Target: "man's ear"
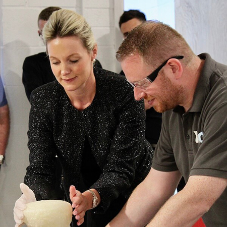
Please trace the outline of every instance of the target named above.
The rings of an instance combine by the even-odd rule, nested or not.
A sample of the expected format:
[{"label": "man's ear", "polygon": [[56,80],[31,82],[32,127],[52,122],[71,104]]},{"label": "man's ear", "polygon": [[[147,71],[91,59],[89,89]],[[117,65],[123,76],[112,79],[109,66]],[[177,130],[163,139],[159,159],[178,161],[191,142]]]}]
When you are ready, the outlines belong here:
[{"label": "man's ear", "polygon": [[173,58],[169,60],[168,63],[167,63],[170,68],[172,72],[175,77],[175,79],[180,79],[183,73],[183,67],[180,61],[177,59],[176,59]]}]

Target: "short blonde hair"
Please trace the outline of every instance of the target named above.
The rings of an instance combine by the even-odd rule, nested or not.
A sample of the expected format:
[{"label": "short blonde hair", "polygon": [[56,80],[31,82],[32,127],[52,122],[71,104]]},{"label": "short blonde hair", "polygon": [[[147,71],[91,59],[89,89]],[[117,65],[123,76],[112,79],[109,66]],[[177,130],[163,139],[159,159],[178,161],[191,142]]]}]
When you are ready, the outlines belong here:
[{"label": "short blonde hair", "polygon": [[146,63],[155,67],[156,67],[169,58],[175,56],[184,56],[183,62],[186,64],[191,60],[194,54],[189,46],[183,37],[175,30],[169,26],[158,21],[147,21],[138,26],[131,31],[128,36],[123,42],[119,48],[116,55],[117,59],[120,61],[129,56],[136,53],[143,57]]},{"label": "short blonde hair", "polygon": [[94,47],[96,43],[90,26],[89,25],[86,21],[84,17],[80,15],[73,11],[65,9],[60,9],[60,10],[53,12],[49,19],[45,25],[43,30],[43,34],[44,42],[46,43],[51,40],[60,37],[76,36],[80,38],[85,48],[90,52]]}]

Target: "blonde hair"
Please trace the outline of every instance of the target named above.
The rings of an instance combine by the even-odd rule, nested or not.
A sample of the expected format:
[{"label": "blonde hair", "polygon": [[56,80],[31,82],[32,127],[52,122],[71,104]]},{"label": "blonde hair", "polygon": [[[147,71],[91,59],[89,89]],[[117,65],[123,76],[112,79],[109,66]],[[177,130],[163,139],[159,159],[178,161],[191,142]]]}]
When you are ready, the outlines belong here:
[{"label": "blonde hair", "polygon": [[53,12],[49,19],[45,25],[43,30],[43,34],[44,42],[46,43],[51,40],[60,37],[76,36],[80,38],[85,48],[90,52],[94,47],[96,43],[90,26],[89,25],[86,21],[84,17],[80,15],[73,11],[65,9],[60,9],[60,10]]},{"label": "blonde hair", "polygon": [[169,26],[158,21],[147,21],[138,26],[130,32],[127,38],[123,42],[117,51],[116,58],[120,61],[129,56],[136,53],[143,57],[146,63],[156,67],[169,58],[176,56],[184,56],[183,60],[186,65],[191,60],[194,54],[189,46],[183,37],[175,30]]}]

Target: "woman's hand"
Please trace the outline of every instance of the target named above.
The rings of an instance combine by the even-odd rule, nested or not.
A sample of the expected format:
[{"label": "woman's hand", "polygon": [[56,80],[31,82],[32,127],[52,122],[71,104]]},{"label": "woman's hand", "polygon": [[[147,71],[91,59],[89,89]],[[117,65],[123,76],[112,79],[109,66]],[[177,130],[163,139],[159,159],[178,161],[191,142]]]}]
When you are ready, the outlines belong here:
[{"label": "woman's hand", "polygon": [[78,220],[77,225],[81,225],[84,221],[85,212],[88,210],[93,208],[93,196],[94,192],[97,198],[97,202],[96,206],[100,203],[101,199],[99,193],[94,189],[88,190],[82,193],[80,191],[76,190],[75,186],[70,186],[70,197],[72,204],[73,209],[74,207],[73,214],[74,216],[75,214],[75,219]]},{"label": "woman's hand", "polygon": [[[85,212],[93,207],[91,206],[92,202],[92,196],[90,199],[88,195],[83,195],[80,191],[76,190],[75,186],[70,186],[70,197],[72,204],[73,209],[74,207],[73,214],[74,215],[76,220],[78,220],[77,224],[78,226],[82,224],[84,221]],[[91,201],[88,200],[91,199]]]}]

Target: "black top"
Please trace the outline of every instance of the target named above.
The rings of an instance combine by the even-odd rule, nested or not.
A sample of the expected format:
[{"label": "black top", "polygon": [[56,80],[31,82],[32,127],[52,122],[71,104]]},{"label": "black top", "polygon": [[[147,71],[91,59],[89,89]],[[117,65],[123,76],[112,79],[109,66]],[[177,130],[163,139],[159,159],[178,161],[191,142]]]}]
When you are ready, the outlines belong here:
[{"label": "black top", "polygon": [[144,105],[142,101],[135,101],[131,86],[126,82],[124,78],[114,73],[101,69],[95,68],[94,71],[96,79],[96,94],[91,105],[82,111],[77,110],[71,103],[62,86],[56,81],[49,83],[38,88],[31,94],[31,106],[28,136],[29,140],[28,145],[30,152],[30,164],[26,171],[25,182],[34,192],[37,199],[50,199],[54,197],[53,191],[54,177],[54,167],[53,158],[57,154],[62,165],[64,178],[63,186],[69,202],[69,189],[70,185],[75,185],[80,191],[80,185],[79,181],[85,143],[86,138],[95,161],[101,172],[98,180],[92,183],[91,187],[97,190],[101,197],[101,204],[96,208],[97,212],[106,210],[112,201],[122,195],[128,198],[133,189],[137,185],[144,179],[150,170],[152,157],[152,150],[144,135],[145,123]]},{"label": "black top", "polygon": [[[23,68],[22,81],[24,85],[27,98],[30,102],[30,97],[31,93],[34,89],[47,83],[51,82],[55,80],[55,76],[52,72],[48,55],[44,52],[40,53],[26,57],[23,64]],[[96,59],[94,66],[102,68],[102,66],[100,62]]]},{"label": "black top", "polygon": [[85,188],[90,188],[91,185],[98,180],[99,176],[102,174],[102,170],[101,170],[96,162],[94,155],[92,154],[91,147],[88,140],[87,136],[85,136],[84,148],[82,157],[81,168],[81,177],[84,183]]},{"label": "black top", "polygon": [[50,65],[49,59],[46,53],[42,52],[25,58],[23,65],[23,70],[22,79],[23,85],[24,83],[25,90],[28,100],[30,100],[30,96],[32,91],[36,88],[47,83],[51,82],[55,80],[55,77],[52,72]]},{"label": "black top", "polygon": [[146,124],[145,137],[150,143],[151,144],[157,144],[157,142],[158,142],[161,130],[162,118],[162,114],[155,111],[153,107],[147,110],[146,111]]}]

